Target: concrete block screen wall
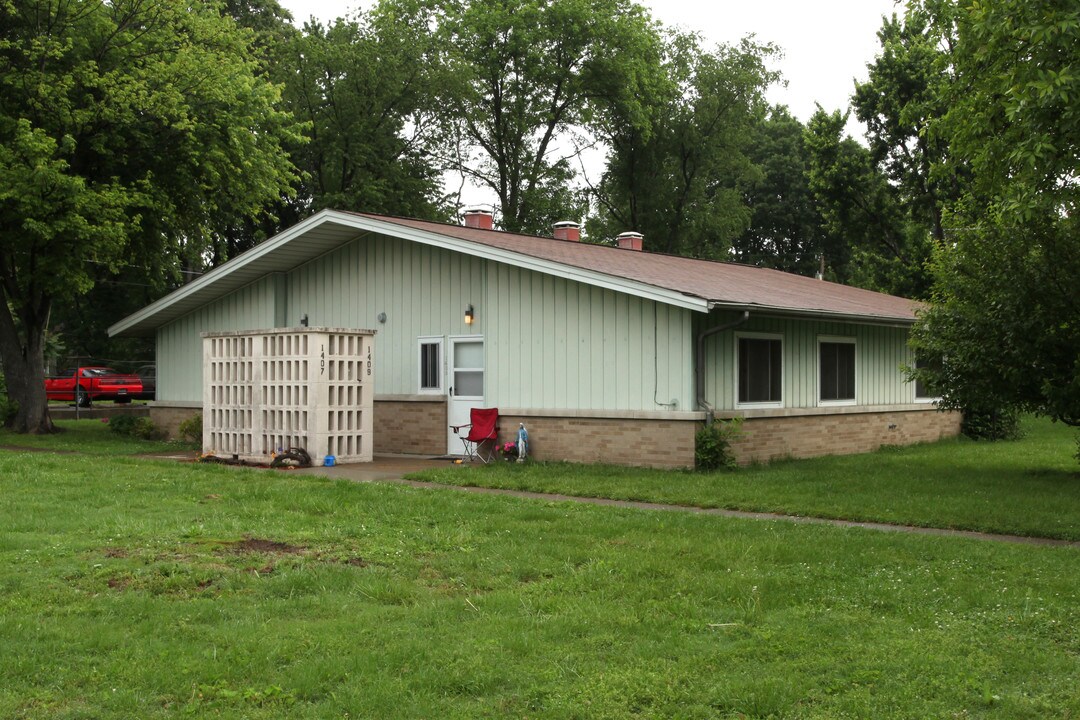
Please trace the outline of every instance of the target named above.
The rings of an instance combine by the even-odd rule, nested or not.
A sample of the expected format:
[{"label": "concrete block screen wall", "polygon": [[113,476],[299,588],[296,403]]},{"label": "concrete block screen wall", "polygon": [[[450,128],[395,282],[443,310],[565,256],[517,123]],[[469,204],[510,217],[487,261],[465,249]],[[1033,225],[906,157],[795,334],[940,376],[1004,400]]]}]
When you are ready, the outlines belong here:
[{"label": "concrete block screen wall", "polygon": [[374,384],[372,331],[323,328],[292,328],[203,334],[203,409],[203,452],[255,461],[269,461],[274,453],[297,447],[305,449],[316,464],[322,464],[328,454],[343,462],[370,462],[373,456],[373,412]]}]

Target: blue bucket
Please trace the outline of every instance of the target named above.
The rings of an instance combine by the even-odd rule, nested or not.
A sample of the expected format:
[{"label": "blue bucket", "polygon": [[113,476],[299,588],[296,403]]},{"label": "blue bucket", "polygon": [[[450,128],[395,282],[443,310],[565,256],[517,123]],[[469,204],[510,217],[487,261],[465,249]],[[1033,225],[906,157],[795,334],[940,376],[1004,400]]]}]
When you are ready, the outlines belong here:
[{"label": "blue bucket", "polygon": [[324,459],[324,466],[331,467],[335,466],[336,462],[336,457],[332,455],[327,455]]}]

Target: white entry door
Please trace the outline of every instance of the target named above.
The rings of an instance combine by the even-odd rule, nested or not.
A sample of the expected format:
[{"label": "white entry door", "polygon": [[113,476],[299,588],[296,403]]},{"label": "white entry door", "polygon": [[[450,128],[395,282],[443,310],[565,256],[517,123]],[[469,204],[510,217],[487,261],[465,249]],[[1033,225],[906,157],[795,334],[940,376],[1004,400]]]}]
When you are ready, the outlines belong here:
[{"label": "white entry door", "polygon": [[[484,407],[484,356],[483,339],[476,336],[470,336],[466,338],[450,338],[448,412],[449,425],[454,426],[469,424],[471,408]],[[448,454],[462,454],[463,448],[460,438],[453,430],[448,428]],[[463,434],[467,434],[468,430],[463,428]]]}]

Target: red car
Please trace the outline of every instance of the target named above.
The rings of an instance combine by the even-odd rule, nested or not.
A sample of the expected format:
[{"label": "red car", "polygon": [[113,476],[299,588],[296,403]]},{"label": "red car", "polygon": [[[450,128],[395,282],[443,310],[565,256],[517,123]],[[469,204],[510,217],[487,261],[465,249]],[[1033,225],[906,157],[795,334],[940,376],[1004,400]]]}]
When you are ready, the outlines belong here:
[{"label": "red car", "polygon": [[142,382],[137,375],[123,374],[108,367],[82,367],[67,371],[60,375],[46,378],[44,383],[48,400],[75,400],[80,407],[86,407],[96,400],[113,400],[118,403],[128,403],[143,392]]}]

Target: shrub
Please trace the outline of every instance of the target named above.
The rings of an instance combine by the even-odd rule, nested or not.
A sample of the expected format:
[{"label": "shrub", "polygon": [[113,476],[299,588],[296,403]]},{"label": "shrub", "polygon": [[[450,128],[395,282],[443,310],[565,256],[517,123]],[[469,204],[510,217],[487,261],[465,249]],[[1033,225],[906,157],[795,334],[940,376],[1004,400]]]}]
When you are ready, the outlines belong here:
[{"label": "shrub", "polygon": [[130,415],[120,415],[115,417],[109,418],[109,427],[112,432],[124,436],[132,436],[135,424],[137,418]]},{"label": "shrub", "polygon": [[129,415],[121,415],[109,419],[110,430],[120,435],[147,440],[164,440],[165,434],[149,417],[137,417]]},{"label": "shrub", "polygon": [[178,432],[183,439],[194,444],[201,444],[203,435],[203,423],[201,414],[196,414],[181,422],[178,427]]},{"label": "shrub", "polygon": [[135,421],[131,434],[135,437],[146,440],[163,440],[167,434],[157,426],[149,417],[137,417]]},{"label": "shrub", "polygon": [[1019,439],[1022,435],[1019,419],[1019,414],[1016,410],[995,408],[993,409],[969,408],[964,410],[961,430],[964,435],[975,440],[990,440],[990,441]]},{"label": "shrub", "polygon": [[733,469],[736,465],[735,458],[731,448],[731,442],[742,435],[742,418],[734,418],[726,421],[715,421],[702,427],[695,436],[695,465],[698,470],[708,471],[722,468]]}]

